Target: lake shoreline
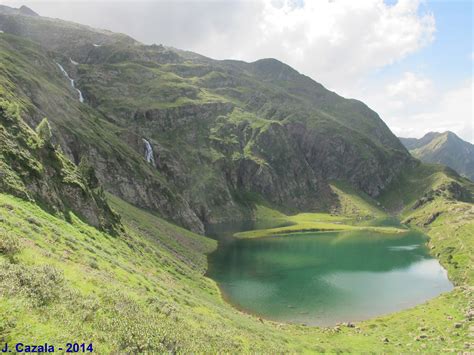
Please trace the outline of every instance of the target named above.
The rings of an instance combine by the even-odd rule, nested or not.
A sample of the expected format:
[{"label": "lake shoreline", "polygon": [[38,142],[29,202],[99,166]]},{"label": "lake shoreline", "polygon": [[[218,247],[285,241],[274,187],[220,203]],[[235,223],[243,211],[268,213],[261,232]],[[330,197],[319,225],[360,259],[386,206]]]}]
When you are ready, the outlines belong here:
[{"label": "lake shoreline", "polygon": [[[412,308],[421,303],[418,300],[408,307],[395,310],[391,309],[373,316],[369,314],[368,316],[360,315],[346,318],[335,321],[328,321],[327,324],[310,324],[312,321],[306,322],[299,320],[294,320],[284,321],[270,316],[264,312],[259,312],[254,310],[250,310],[243,305],[233,299],[225,283],[220,282],[212,277],[215,265],[212,264],[211,260],[214,254],[219,252],[220,245],[221,241],[217,237],[218,245],[215,251],[208,255],[208,267],[205,276],[213,280],[219,289],[220,297],[223,301],[229,304],[234,308],[241,312],[254,317],[258,319],[279,324],[298,325],[322,328],[330,328],[345,322],[362,322],[372,320]],[[359,229],[336,230],[322,231],[315,231],[305,230],[301,233],[294,232],[288,233],[260,235],[254,238],[239,238],[239,232],[233,233],[231,237],[228,234],[225,238],[227,243],[233,239],[230,243],[242,242],[248,240],[260,241],[267,240],[275,240],[292,236],[295,238],[309,236],[313,234],[317,234],[324,238],[327,234],[341,233],[344,237],[357,238],[356,236],[350,236],[350,233],[359,233],[363,232],[384,234],[384,240],[388,237],[391,241],[390,234],[398,240],[401,237],[410,233],[419,233],[421,232],[410,229],[390,228],[392,229],[383,228],[373,229],[368,226],[364,226]],[[427,245],[429,238],[424,234],[421,247],[426,251],[426,255],[430,255]],[[443,291],[422,301],[423,303],[445,291]],[[268,228],[267,232],[273,231],[279,228]],[[245,233],[251,233],[255,231],[246,231]],[[374,240],[372,236],[367,240]],[[289,305],[288,308],[294,308]],[[433,257],[438,263],[437,259]]]}]

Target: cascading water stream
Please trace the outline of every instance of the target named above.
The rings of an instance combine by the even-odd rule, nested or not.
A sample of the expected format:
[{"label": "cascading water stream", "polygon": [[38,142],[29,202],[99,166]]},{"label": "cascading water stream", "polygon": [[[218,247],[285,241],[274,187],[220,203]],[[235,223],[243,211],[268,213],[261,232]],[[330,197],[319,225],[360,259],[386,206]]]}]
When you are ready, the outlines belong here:
[{"label": "cascading water stream", "polygon": [[68,79],[70,81],[71,87],[77,91],[79,95],[79,100],[82,104],[84,101],[84,99],[81,91],[75,87],[74,78],[73,80],[65,70],[62,65],[56,62],[56,63],[62,72]]},{"label": "cascading water stream", "polygon": [[155,162],[154,158],[153,149],[149,141],[143,138],[141,139],[143,140],[145,147],[145,158],[147,162],[153,164],[151,165],[155,166]]}]

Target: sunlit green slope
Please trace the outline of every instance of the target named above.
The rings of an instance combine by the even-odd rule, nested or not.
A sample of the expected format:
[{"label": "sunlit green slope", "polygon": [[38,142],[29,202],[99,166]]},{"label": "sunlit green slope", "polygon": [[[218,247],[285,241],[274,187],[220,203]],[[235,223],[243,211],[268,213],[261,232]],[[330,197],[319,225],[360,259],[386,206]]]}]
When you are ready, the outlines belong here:
[{"label": "sunlit green slope", "polygon": [[[114,198],[112,204],[125,218],[126,232],[114,237],[98,231],[73,217],[71,223],[52,216],[30,203],[2,194],[0,198],[0,214],[2,221],[0,232],[0,263],[0,341],[41,343],[46,339],[51,343],[62,343],[72,340],[92,342],[98,352],[125,351],[260,351],[266,352],[289,351],[406,351],[425,350],[441,352],[451,349],[463,350],[469,324],[466,319],[470,294],[464,284],[473,277],[456,273],[458,269],[465,270],[466,263],[461,260],[471,257],[472,245],[465,245],[468,232],[473,226],[471,213],[469,225],[459,220],[459,236],[449,241],[453,256],[446,265],[460,286],[452,292],[413,309],[357,324],[355,329],[344,326],[325,329],[272,323],[237,311],[221,299],[215,283],[203,276],[206,266],[204,253],[212,250],[216,243],[183,230]],[[433,227],[431,245],[443,251],[448,226],[456,217],[446,213],[446,224]],[[417,342],[415,337],[427,336]]]},{"label": "sunlit green slope", "polygon": [[[61,21],[0,11],[0,86],[0,342],[42,343],[91,342],[98,353],[147,351],[152,352],[364,352],[465,351],[472,311],[474,217],[471,182],[440,166],[420,164],[413,160],[374,112],[361,103],[339,97],[280,62],[268,59],[250,63],[211,60],[194,54],[157,46],[144,46],[130,38]],[[223,300],[215,283],[206,277],[206,254],[215,248],[216,242],[172,224],[168,220],[202,233],[204,222],[255,217],[291,219],[300,224],[344,222],[355,220],[361,227],[366,219],[385,217],[392,213],[401,216],[404,223],[423,230],[430,236],[429,247],[446,268],[456,289],[416,308],[350,326],[319,328],[274,323],[237,311]],[[61,63],[76,80],[87,101],[83,104],[56,63]],[[156,167],[146,162],[142,138],[148,138],[155,149]],[[276,208],[288,214],[319,209],[333,213],[287,217]],[[37,127],[46,116],[51,124],[52,137]]]}]

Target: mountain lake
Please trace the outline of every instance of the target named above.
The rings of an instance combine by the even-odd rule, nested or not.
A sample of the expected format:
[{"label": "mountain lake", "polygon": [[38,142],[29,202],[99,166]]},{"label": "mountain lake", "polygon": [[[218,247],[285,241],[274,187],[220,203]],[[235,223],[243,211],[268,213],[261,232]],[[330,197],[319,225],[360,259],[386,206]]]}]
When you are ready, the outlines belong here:
[{"label": "mountain lake", "polygon": [[217,250],[208,256],[209,267],[207,275],[218,283],[224,298],[238,309],[267,319],[283,322],[325,326],[331,326],[341,322],[351,322],[363,320],[413,307],[453,288],[445,270],[436,259],[429,255],[426,245],[427,237],[416,230],[400,234],[377,233],[372,231],[342,232],[318,232],[251,239],[238,239],[231,237],[235,232],[253,229],[253,222],[238,224],[209,225],[207,235],[220,241]]}]

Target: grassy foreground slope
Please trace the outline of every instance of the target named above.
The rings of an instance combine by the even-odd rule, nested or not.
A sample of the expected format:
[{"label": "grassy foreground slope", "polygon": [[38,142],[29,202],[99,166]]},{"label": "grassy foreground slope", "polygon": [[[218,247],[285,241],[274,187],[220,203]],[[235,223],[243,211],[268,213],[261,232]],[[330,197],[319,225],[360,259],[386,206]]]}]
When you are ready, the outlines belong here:
[{"label": "grassy foreground slope", "polygon": [[[412,309],[357,324],[355,328],[346,327],[322,328],[280,324],[259,319],[236,310],[222,300],[215,282],[203,276],[206,268],[205,253],[215,248],[215,242],[182,229],[112,197],[111,204],[124,218],[125,233],[114,237],[92,228],[73,216],[70,224],[47,213],[33,204],[5,194],[0,194],[0,342],[10,342],[63,344],[68,341],[92,342],[96,352],[129,351],[262,351],[266,352],[297,351],[329,352],[346,351],[385,351],[392,352],[425,350],[435,352],[464,349],[469,326],[466,320],[471,294],[466,284],[472,283],[472,275],[458,272],[466,269],[465,257],[472,257],[472,245],[466,245],[466,236],[472,228],[474,217],[471,212],[461,220],[456,210],[445,212],[445,222],[458,221],[459,238],[450,238],[449,244],[453,249],[452,262],[444,264],[458,286],[454,291]],[[442,249],[448,226],[441,219],[431,227],[431,244]],[[473,207],[459,203],[458,208]]]}]

